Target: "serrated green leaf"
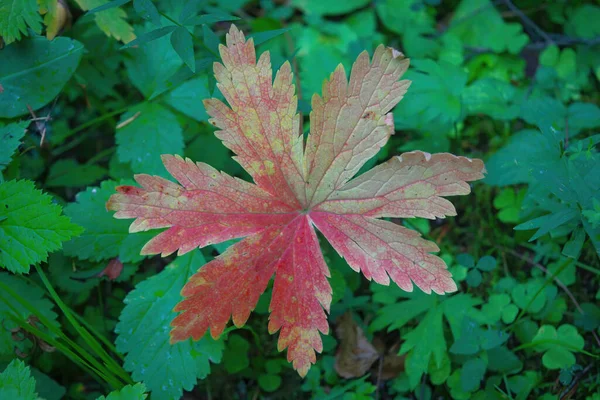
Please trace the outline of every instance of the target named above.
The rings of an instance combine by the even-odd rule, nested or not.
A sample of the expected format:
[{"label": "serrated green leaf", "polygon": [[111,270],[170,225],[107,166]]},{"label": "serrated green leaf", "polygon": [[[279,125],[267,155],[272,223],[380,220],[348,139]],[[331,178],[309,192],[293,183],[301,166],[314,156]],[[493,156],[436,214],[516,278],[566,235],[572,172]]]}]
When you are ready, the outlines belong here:
[{"label": "serrated green leaf", "polygon": [[46,186],[51,187],[79,187],[91,185],[107,175],[106,169],[96,165],[80,164],[74,159],[60,159],[51,166],[46,182]]},{"label": "serrated green leaf", "polygon": [[7,44],[20,40],[22,36],[28,36],[27,27],[31,28],[35,33],[40,34],[42,29],[42,19],[38,11],[38,4],[36,0],[0,0],[0,35]]},{"label": "serrated green leaf", "polygon": [[28,273],[30,265],[45,261],[49,252],[61,249],[62,243],[81,233],[82,228],[74,224],[66,217],[61,215],[61,207],[52,203],[52,197],[36,189],[32,182],[24,180],[0,183],[0,218],[4,218],[0,223],[0,266],[16,273]]},{"label": "serrated green leaf", "polygon": [[140,254],[141,247],[152,237],[146,233],[129,234],[128,222],[111,218],[106,209],[106,202],[115,189],[117,183],[113,181],[103,181],[100,187],[90,187],[76,196],[76,202],[68,204],[65,208],[65,214],[70,217],[76,223],[84,227],[85,231],[82,235],[66,243],[64,247],[65,254],[82,259],[95,261],[118,258],[123,262],[136,262],[144,259]]},{"label": "serrated green leaf", "polygon": [[125,300],[125,306],[116,329],[117,336],[116,345],[118,350],[123,353],[127,353],[125,360],[125,368],[131,372],[134,380],[144,382],[152,394],[152,399],[163,400],[175,400],[180,398],[183,390],[192,390],[198,378],[205,378],[210,372],[210,361],[219,363],[223,346],[222,342],[213,340],[208,336],[195,342],[190,339],[173,345],[169,343],[170,324],[175,316],[171,309],[182,299],[180,292],[187,280],[205,261],[199,249],[176,259],[160,273],[138,284],[134,290],[129,293]]},{"label": "serrated green leaf", "polygon": [[176,117],[171,111],[156,103],[145,103],[131,109],[121,117],[120,121],[123,126],[116,131],[117,152],[120,162],[130,162],[133,171],[137,173],[145,173],[157,175],[163,175],[167,174],[160,157],[163,154],[182,154],[184,146],[182,130]]},{"label": "serrated green leaf", "polygon": [[423,319],[416,328],[403,336],[404,342],[400,350],[400,354],[404,354],[410,351],[410,356],[406,358],[406,363],[405,367],[412,387],[416,387],[420,381],[422,374],[427,372],[432,355],[437,365],[441,365],[443,358],[446,353],[446,342],[444,336],[442,322],[442,308],[437,307],[428,311]]},{"label": "serrated green leaf", "polygon": [[107,397],[101,396],[96,400],[143,400],[147,398],[146,389],[145,385],[142,383],[138,383],[133,386],[131,385],[127,385],[121,389],[111,392]]},{"label": "serrated green leaf", "polygon": [[34,110],[41,108],[55,98],[74,72],[83,53],[83,45],[79,42],[63,36],[50,41],[43,37],[36,37],[13,44],[2,50],[2,61],[0,65],[0,81],[4,90],[0,98],[0,118],[12,118],[29,113],[28,105]]},{"label": "serrated green leaf", "polygon": [[25,365],[22,361],[15,359],[8,366],[0,375],[0,399],[21,400],[37,400],[38,396],[35,390],[36,383],[33,377],[31,377],[29,367]]},{"label": "serrated green leaf", "polygon": [[107,36],[112,37],[126,44],[136,38],[136,36],[133,31],[133,27],[126,22],[127,15],[123,9],[117,7],[119,4],[111,3],[110,6],[105,8],[100,11],[100,7],[106,5],[108,6],[109,0],[74,0],[80,6],[83,11],[94,10],[93,16],[97,25]]},{"label": "serrated green leaf", "polygon": [[[195,73],[195,64],[194,47],[193,43],[192,36],[186,28],[182,27],[178,27],[171,35],[170,40],[173,48],[184,63]],[[205,25],[202,29],[208,29]],[[205,35],[205,44],[206,42],[206,33]]]},{"label": "serrated green leaf", "polygon": [[30,122],[28,121],[21,121],[19,122],[15,122],[4,126],[0,126],[0,173],[10,162],[13,154],[20,144],[23,137]]}]

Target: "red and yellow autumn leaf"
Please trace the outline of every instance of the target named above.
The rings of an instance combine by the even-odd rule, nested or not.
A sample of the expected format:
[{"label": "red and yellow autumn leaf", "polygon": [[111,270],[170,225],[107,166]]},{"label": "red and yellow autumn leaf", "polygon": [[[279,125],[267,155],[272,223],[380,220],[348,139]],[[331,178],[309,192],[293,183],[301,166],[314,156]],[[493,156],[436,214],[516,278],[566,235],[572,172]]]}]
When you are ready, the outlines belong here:
[{"label": "red and yellow autumn leaf", "polygon": [[353,179],[354,174],[383,146],[394,132],[391,110],[402,98],[409,86],[409,81],[399,80],[409,63],[402,53],[379,45],[371,60],[366,52],[361,53],[354,64],[349,81],[341,64],[323,85],[323,94],[312,97],[311,128],[306,145],[299,130],[299,117],[291,67],[285,62],[273,81],[269,52],[264,52],[257,61],[253,41],[232,25],[224,46],[220,46],[221,62],[213,66],[218,85],[229,105],[213,98],[204,102],[219,139],[236,154],[235,158],[256,182],[250,183],[217,171],[208,165],[169,155],[163,156],[164,165],[179,184],[157,176],[139,175],[134,177],[141,187],[121,186],[106,205],[119,218],[136,218],[129,228],[131,232],[167,227],[141,250],[145,254],[182,254],[197,248],[235,238],[244,238],[193,275],[182,291],[184,298],[174,310],[181,312],[172,322],[171,342],[201,338],[208,330],[214,338],[222,334],[230,318],[238,328],[245,323],[271,278],[275,275],[270,310],[269,332],[279,332],[278,350],[288,349],[288,359],[303,377],[322,349],[321,333],[327,335],[329,328],[327,320],[332,291],[327,279],[329,272],[321,252],[315,229],[319,230],[353,269],[382,284],[390,284],[390,278],[404,290],[411,291],[414,283],[425,292],[447,293],[457,289],[442,259],[432,254],[438,251],[436,244],[425,240],[416,232],[380,218],[385,217],[411,217],[440,218],[457,214],[453,205],[442,196],[465,195],[471,191],[467,182],[483,178],[484,162],[448,154],[404,153]]}]

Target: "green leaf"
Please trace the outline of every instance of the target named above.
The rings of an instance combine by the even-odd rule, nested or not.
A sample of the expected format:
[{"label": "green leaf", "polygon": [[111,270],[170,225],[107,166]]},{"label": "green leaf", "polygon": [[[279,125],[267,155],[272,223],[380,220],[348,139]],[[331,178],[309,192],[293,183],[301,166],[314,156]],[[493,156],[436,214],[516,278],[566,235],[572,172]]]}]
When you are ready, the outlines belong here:
[{"label": "green leaf", "polygon": [[[178,27],[171,35],[170,40],[174,50],[175,50],[183,62],[195,73],[195,64],[194,47],[192,37],[190,33],[186,28],[182,27]],[[205,43],[206,41],[206,34],[205,36]],[[205,28],[203,25],[203,29]]]},{"label": "green leaf", "polygon": [[521,50],[529,41],[528,37],[523,31],[522,25],[518,23],[506,23],[500,13],[490,0],[462,0],[453,15],[448,32],[458,36],[466,46],[489,49],[495,52],[502,52],[507,51],[513,54],[518,54]]},{"label": "green leaf", "polygon": [[[168,80],[174,75],[183,64],[181,59],[174,50],[169,40],[166,36],[169,32],[177,29],[173,25],[155,30],[163,35],[150,43],[141,43],[138,48],[133,49],[129,51],[131,57],[124,60],[128,76],[131,82],[147,99],[158,89],[165,85]],[[146,24],[145,32],[150,31],[148,24]]]},{"label": "green leaf", "polygon": [[169,341],[170,324],[175,316],[171,309],[182,299],[180,292],[187,279],[206,262],[199,249],[177,258],[161,272],[138,284],[134,290],[129,293],[124,301],[126,305],[122,312],[116,330],[118,336],[116,340],[117,351],[127,353],[124,366],[127,370],[132,372],[132,378],[136,381],[142,381],[152,393],[152,398],[158,400],[175,400],[180,398],[183,390],[192,390],[198,378],[205,378],[210,372],[209,361],[220,362],[223,342],[213,340],[208,336],[198,341],[188,340],[171,345]]},{"label": "green leaf", "polygon": [[83,45],[77,41],[64,37],[59,37],[50,42],[45,37],[36,37],[13,44],[2,50],[2,61],[0,65],[0,81],[4,90],[0,98],[0,118],[12,118],[29,113],[27,105],[36,110],[44,106],[56,97],[74,72],[83,53]]},{"label": "green leaf", "polygon": [[68,204],[65,208],[65,214],[70,217],[76,223],[84,227],[85,231],[82,235],[65,244],[64,254],[82,259],[95,261],[118,258],[123,262],[136,262],[144,259],[140,254],[141,247],[153,237],[147,233],[141,233],[129,234],[129,224],[124,220],[112,219],[106,209],[106,203],[115,190],[117,183],[113,181],[103,181],[100,187],[90,187],[76,195],[76,202]]},{"label": "green leaf", "polygon": [[214,53],[217,54],[219,53],[218,49],[219,47],[220,41],[218,37],[207,25],[203,25],[202,27],[203,33],[204,43],[207,47],[209,49]]},{"label": "green leaf", "polygon": [[575,325],[581,328],[587,332],[593,331],[599,327],[600,327],[600,308],[596,305],[592,303],[581,303],[581,309],[583,310],[583,314],[580,312],[575,313],[575,319],[574,321]]},{"label": "green leaf", "polygon": [[[180,112],[197,121],[207,121],[208,117],[202,100],[212,97],[208,88],[207,75],[200,75],[185,82],[179,86],[165,94],[164,99],[166,103]],[[226,162],[227,157],[220,157],[220,162]],[[195,161],[199,158],[193,158]]]},{"label": "green leaf", "polygon": [[139,36],[135,39],[127,43],[121,47],[122,50],[136,46],[140,46],[140,45],[149,43],[167,35],[172,32],[174,32],[178,27],[174,25],[168,25],[170,26],[161,27],[143,34]]},{"label": "green leaf", "polygon": [[21,39],[21,36],[28,36],[27,27],[31,28],[35,33],[40,34],[42,30],[42,19],[38,11],[38,4],[36,0],[0,0],[0,37],[2,37],[6,44],[10,44]]},{"label": "green leaf", "polygon": [[11,123],[5,126],[0,126],[0,173],[10,162],[13,154],[20,144],[23,137],[30,122],[28,121],[17,122]]},{"label": "green leaf", "polygon": [[233,334],[228,337],[227,345],[223,353],[223,365],[229,374],[233,374],[244,370],[249,367],[250,363],[248,353],[250,349],[250,345],[246,339],[239,335]]},{"label": "green leaf", "polygon": [[125,43],[132,41],[136,36],[133,31],[133,27],[126,22],[127,15],[123,9],[116,7],[118,6],[117,2],[110,3],[110,6],[100,10],[100,6],[109,5],[109,0],[74,0],[80,6],[83,11],[92,10],[95,21],[100,30],[107,35]]},{"label": "green leaf", "polygon": [[404,76],[412,81],[410,89],[405,96],[405,101],[400,102],[393,113],[400,127],[404,126],[414,128],[420,123],[435,123],[450,127],[462,118],[463,111],[462,96],[467,80],[467,74],[460,67],[444,62],[437,63],[432,60],[427,59],[412,61],[410,70]]},{"label": "green leaf", "polygon": [[91,185],[107,175],[107,170],[97,165],[79,164],[73,159],[60,159],[51,166],[46,182],[46,186],[51,187],[57,187],[61,186],[68,187],[79,187]]},{"label": "green leaf", "polygon": [[119,7],[132,1],[133,0],[113,0],[100,6],[94,8],[90,10],[86,13],[86,15],[91,14],[117,7]]},{"label": "green leaf", "polygon": [[180,21],[182,25],[188,26],[192,25],[211,24],[219,22],[240,20],[240,18],[232,15],[226,14],[206,14],[197,16],[191,15],[186,15],[182,14],[180,17]]},{"label": "green leaf", "polygon": [[[9,319],[16,312],[16,316],[24,320],[28,320],[32,314],[20,302],[0,291],[0,318],[3,322],[0,332],[0,360],[7,357],[14,358],[15,345],[20,350],[26,352],[30,351],[28,342],[15,342],[12,337],[10,330],[19,326]],[[4,272],[0,272],[0,282],[8,286],[26,299],[35,308],[37,313],[44,316],[56,326],[60,326],[56,321],[57,315],[53,310],[53,305],[45,296],[44,292],[37,286],[31,285],[18,277]]]},{"label": "green leaf", "polygon": [[478,287],[481,283],[483,278],[481,273],[479,270],[475,269],[471,269],[467,274],[466,283],[471,287]]},{"label": "green leaf", "polygon": [[582,4],[576,8],[571,14],[565,26],[565,31],[567,35],[572,35],[578,37],[590,39],[597,38],[600,34],[600,25],[596,22],[600,20],[600,7],[592,4]]},{"label": "green leaf", "polygon": [[480,258],[476,266],[476,268],[482,271],[488,272],[493,271],[496,267],[496,260],[494,257],[490,256],[485,256],[481,258]]},{"label": "green leaf", "polygon": [[111,392],[107,397],[101,396],[96,400],[145,400],[147,397],[145,384],[138,383],[133,386],[131,385],[127,385],[121,389]]},{"label": "green leaf", "polygon": [[51,378],[47,375],[34,368],[31,368],[31,373],[36,383],[35,389],[38,394],[39,398],[46,400],[60,400],[64,397],[66,393],[66,389]]},{"label": "green leaf", "polygon": [[423,373],[427,373],[432,354],[437,366],[441,365],[443,358],[446,353],[446,342],[444,337],[442,321],[442,308],[437,307],[428,311],[417,327],[403,336],[404,342],[400,350],[400,354],[410,353],[405,362],[405,369],[409,377],[409,380],[413,388],[417,386]]},{"label": "green leaf", "polygon": [[257,46],[270,40],[276,37],[281,35],[290,30],[290,28],[282,28],[284,29],[279,29],[261,32],[259,33],[249,35],[248,37],[253,39],[254,41],[255,46]]},{"label": "green leaf", "polygon": [[546,301],[546,293],[542,290],[540,291],[543,285],[540,281],[529,281],[524,284],[519,284],[512,289],[511,293],[514,303],[520,308],[531,313],[537,313],[543,308]]},{"label": "green leaf", "polygon": [[258,378],[258,382],[261,389],[267,392],[273,392],[277,390],[281,386],[282,380],[279,375],[267,374],[261,374]]},{"label": "green leaf", "polygon": [[182,131],[176,116],[169,110],[157,103],[144,103],[131,109],[120,118],[120,122],[123,126],[116,131],[117,152],[120,162],[130,162],[133,172],[163,175],[167,174],[160,157],[163,154],[182,154],[184,146]]},{"label": "green leaf", "polygon": [[554,213],[535,218],[524,223],[518,225],[513,228],[516,230],[527,230],[538,229],[534,235],[528,240],[531,242],[559,227],[562,225],[567,223],[578,217],[578,211],[568,208],[566,208]]},{"label": "green leaf", "polygon": [[461,387],[462,391],[467,392],[472,392],[478,389],[484,377],[486,370],[486,362],[479,358],[468,359],[465,363],[462,368],[461,375]]},{"label": "green leaf", "polygon": [[572,353],[583,349],[584,341],[573,325],[565,324],[559,327],[557,331],[553,325],[545,325],[541,326],[532,341],[537,351],[544,352],[542,360],[543,365],[549,369],[556,369],[567,368],[575,364],[575,357]]},{"label": "green leaf", "polygon": [[49,252],[61,249],[62,243],[81,233],[82,228],[72,223],[67,217],[61,215],[61,207],[52,203],[52,197],[36,189],[31,181],[22,180],[0,183],[0,265],[12,272],[19,273],[28,273],[30,265],[46,260]]},{"label": "green leaf", "polygon": [[0,375],[0,399],[21,400],[37,400],[38,396],[35,390],[36,383],[33,377],[31,377],[29,367],[25,365],[22,361],[15,359],[8,366]]},{"label": "green leaf", "polygon": [[307,13],[312,13],[322,15],[339,15],[349,13],[363,7],[369,3],[369,0],[357,0],[335,1],[305,0],[293,0],[291,4]]},{"label": "green leaf", "polygon": [[523,364],[515,354],[504,346],[500,346],[495,348],[494,348],[487,351],[488,359],[488,369],[492,371],[509,374],[513,374],[518,372],[523,368]]},{"label": "green leaf", "polygon": [[[434,29],[435,20],[425,7],[417,8],[413,7],[413,2],[402,0],[383,0],[375,3],[377,13],[383,24],[386,28],[398,34],[409,36],[413,38],[421,37],[420,34],[425,33],[433,33]],[[405,43],[409,42],[408,38]]]},{"label": "green leaf", "polygon": [[151,22],[155,25],[160,26],[161,24],[160,19],[160,15],[156,7],[151,0],[134,0],[133,5],[136,12],[143,18]]}]

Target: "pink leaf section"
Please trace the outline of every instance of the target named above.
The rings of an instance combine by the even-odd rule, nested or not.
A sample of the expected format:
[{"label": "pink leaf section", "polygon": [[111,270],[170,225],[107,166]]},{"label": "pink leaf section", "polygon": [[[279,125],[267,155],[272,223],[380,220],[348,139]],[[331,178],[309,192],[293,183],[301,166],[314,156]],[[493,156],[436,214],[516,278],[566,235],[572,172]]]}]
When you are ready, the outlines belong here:
[{"label": "pink leaf section", "polygon": [[242,32],[232,25],[224,46],[220,46],[222,62],[213,65],[218,84],[229,105],[215,99],[204,101],[212,124],[218,128],[216,135],[236,154],[235,158],[252,177],[255,183],[250,183],[217,171],[208,165],[169,155],[162,156],[165,166],[177,183],[156,176],[138,175],[134,178],[141,187],[121,186],[106,204],[116,218],[134,218],[130,232],[167,228],[145,245],[143,254],[179,254],[234,238],[243,238],[192,276],[182,291],[184,298],[175,308],[179,313],[172,324],[171,342],[201,338],[208,330],[214,338],[222,334],[230,318],[237,327],[244,325],[274,275],[270,312],[269,333],[279,332],[278,349],[287,351],[288,359],[301,376],[305,376],[322,348],[321,334],[328,334],[327,314],[331,301],[332,291],[327,279],[329,272],[321,252],[315,229],[319,230],[354,270],[362,272],[365,277],[387,285],[392,280],[404,290],[411,291],[414,283],[423,291],[441,294],[458,290],[444,262],[432,253],[439,251],[437,245],[422,238],[418,233],[378,217],[411,217],[440,218],[457,214],[454,207],[444,196],[465,195],[471,191],[468,182],[481,179],[485,170],[482,162],[448,154],[406,153],[392,159],[353,179],[360,167],[380,149],[394,132],[390,110],[399,102],[409,86],[409,81],[398,80],[408,67],[408,60],[396,50],[379,46],[371,59],[364,51],[353,65],[349,82],[341,65],[323,85],[323,97],[316,95],[312,98],[311,130],[305,149],[296,108],[297,102],[290,65],[284,64],[273,81],[269,53],[263,53],[257,61],[252,39],[246,41]]}]

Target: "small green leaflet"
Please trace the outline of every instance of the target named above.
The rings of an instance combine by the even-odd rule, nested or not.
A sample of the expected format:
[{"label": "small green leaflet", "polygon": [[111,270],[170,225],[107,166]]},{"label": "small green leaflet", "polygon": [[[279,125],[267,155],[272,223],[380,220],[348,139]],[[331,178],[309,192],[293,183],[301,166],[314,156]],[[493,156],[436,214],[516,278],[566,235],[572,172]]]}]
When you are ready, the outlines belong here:
[{"label": "small green leaflet", "polygon": [[66,389],[51,378],[49,376],[34,368],[30,368],[31,370],[31,374],[35,380],[36,384],[35,389],[40,399],[49,400],[62,400],[66,393]]},{"label": "small green leaflet", "polygon": [[60,249],[63,242],[68,240],[82,232],[82,228],[74,224],[66,217],[61,215],[61,207],[52,203],[52,197],[36,189],[33,182],[25,180],[15,181],[0,183],[0,266],[16,273],[28,273],[30,265],[46,260],[49,252]]},{"label": "small green leaflet", "polygon": [[117,152],[120,161],[131,163],[132,170],[137,173],[145,172],[154,175],[168,175],[158,154],[157,149],[162,154],[182,154],[184,146],[182,131],[176,116],[166,108],[156,103],[145,103],[131,109],[125,114],[121,116],[120,125],[116,132]]},{"label": "small green leaflet", "polygon": [[175,316],[171,309],[181,300],[180,292],[186,280],[206,262],[199,249],[182,256],[177,258],[160,273],[138,284],[134,290],[130,292],[124,301],[126,305],[122,312],[116,331],[118,336],[116,342],[117,350],[123,353],[127,353],[124,367],[131,372],[134,380],[144,382],[151,392],[153,400],[176,400],[180,398],[183,390],[192,390],[198,378],[205,378],[210,371],[209,361],[220,362],[223,346],[222,341],[215,341],[208,336],[194,343],[191,339],[173,345],[169,343],[170,324]]},{"label": "small green leaflet", "polygon": [[65,214],[70,217],[76,223],[84,227],[85,231],[82,235],[66,243],[64,247],[65,254],[70,256],[88,260],[97,261],[110,259],[118,257],[122,262],[137,262],[144,258],[139,254],[142,247],[152,236],[145,233],[128,234],[128,222],[105,217],[108,215],[104,205],[118,184],[113,181],[103,181],[100,187],[88,187],[85,192],[80,192],[76,197],[76,202],[68,204],[65,208]]},{"label": "small green leaflet", "polygon": [[0,399],[21,400],[37,400],[38,396],[35,390],[36,383],[33,377],[31,377],[29,367],[25,365],[22,361],[15,359],[8,366],[0,375]]},{"label": "small green leaflet", "polygon": [[543,365],[549,369],[558,369],[567,368],[575,364],[576,360],[572,352],[577,352],[583,349],[584,345],[584,341],[574,326],[568,324],[564,324],[557,329],[551,325],[545,325],[541,326],[532,341],[537,351],[544,352],[542,359]]},{"label": "small green leaflet", "polygon": [[121,389],[111,392],[107,397],[103,396],[100,397],[96,400],[143,400],[147,398],[146,389],[145,385],[141,383],[138,383],[133,386],[131,385],[127,385]]},{"label": "small green leaflet", "polygon": [[12,118],[29,113],[27,106],[29,105],[34,111],[47,104],[55,98],[72,75],[78,65],[84,49],[83,45],[79,42],[65,37],[59,37],[50,42],[44,37],[36,37],[10,45],[2,50],[2,61],[0,65],[0,82],[3,88],[3,92],[0,96],[0,118]]},{"label": "small green leaflet", "polygon": [[[5,322],[3,327],[0,331],[0,361],[14,357],[14,352],[15,344],[22,351],[28,351],[28,341],[18,342],[13,341],[10,330],[18,326],[9,318],[13,316],[27,320],[31,315],[30,311],[23,307],[19,301],[5,294],[4,287],[0,292],[0,320]],[[0,272],[0,287],[5,286],[26,297],[28,302],[33,305],[39,314],[42,315],[57,326],[60,326],[56,321],[57,315],[53,310],[53,305],[48,299],[44,297],[44,292],[38,287],[27,283],[22,279],[18,277],[4,272]],[[13,315],[16,311],[17,315]]]},{"label": "small green leaflet", "polygon": [[23,121],[11,123],[5,126],[0,126],[0,172],[10,163],[12,155],[19,146],[29,124],[29,121]]}]

